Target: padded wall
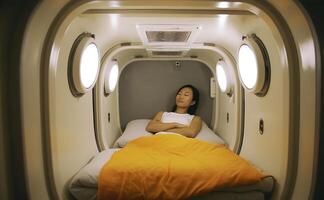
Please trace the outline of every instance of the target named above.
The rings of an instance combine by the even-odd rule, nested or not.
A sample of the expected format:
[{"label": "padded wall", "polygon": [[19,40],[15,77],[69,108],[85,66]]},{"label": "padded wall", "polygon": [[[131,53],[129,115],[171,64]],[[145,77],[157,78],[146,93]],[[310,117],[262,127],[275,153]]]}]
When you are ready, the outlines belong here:
[{"label": "padded wall", "polygon": [[121,73],[119,80],[119,107],[121,127],[123,131],[128,122],[135,119],[147,118],[150,119],[159,111],[171,111],[171,110],[175,103],[175,98],[177,90],[182,86],[186,84],[192,84],[200,91],[200,101],[197,113],[209,126],[211,122],[213,104],[213,100],[210,96],[210,87],[209,83],[212,76],[211,70],[203,63],[196,61],[180,61],[180,68],[176,68],[176,61],[166,61],[144,60],[133,62],[126,66]]}]

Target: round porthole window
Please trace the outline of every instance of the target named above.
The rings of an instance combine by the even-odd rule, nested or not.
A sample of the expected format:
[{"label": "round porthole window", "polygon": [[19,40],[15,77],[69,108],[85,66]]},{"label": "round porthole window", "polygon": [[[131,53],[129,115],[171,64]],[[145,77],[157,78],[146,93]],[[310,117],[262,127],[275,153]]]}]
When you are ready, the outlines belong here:
[{"label": "round porthole window", "polygon": [[270,82],[270,63],[268,55],[264,45],[260,39],[254,34],[243,37],[243,42],[239,49],[238,54],[238,67],[239,77],[241,82],[243,86],[247,91],[252,92],[259,96],[264,96],[268,90]]},{"label": "round porthole window", "polygon": [[71,90],[74,96],[79,96],[91,90],[94,86],[98,77],[99,72],[100,60],[99,50],[96,44],[95,45],[94,35],[87,33],[82,33],[76,40],[73,45],[70,56],[70,67],[69,80]]},{"label": "round porthole window", "polygon": [[119,71],[118,64],[116,60],[111,60],[113,61],[109,62],[106,70],[105,79],[105,84],[104,89],[105,87],[105,93],[108,94],[114,91],[114,90],[116,86],[118,81]]},{"label": "round porthole window", "polygon": [[226,63],[222,60],[219,60],[216,66],[216,76],[218,85],[222,93],[230,94],[231,93],[231,89],[228,76],[227,73],[227,67]]}]

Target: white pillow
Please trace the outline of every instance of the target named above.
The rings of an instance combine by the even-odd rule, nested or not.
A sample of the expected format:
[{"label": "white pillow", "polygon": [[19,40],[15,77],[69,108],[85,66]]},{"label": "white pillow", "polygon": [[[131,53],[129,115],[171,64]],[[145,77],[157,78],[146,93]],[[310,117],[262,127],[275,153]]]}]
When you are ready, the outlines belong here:
[{"label": "white pillow", "polygon": [[[127,125],[125,130],[122,135],[118,138],[114,145],[114,148],[120,147],[121,148],[125,146],[129,142],[137,138],[144,136],[148,136],[153,135],[153,134],[145,130],[147,125],[150,121],[149,119],[138,119],[136,120],[130,121]],[[215,133],[208,127],[204,121],[202,123],[202,127],[200,131],[195,138],[199,139],[206,142],[214,144],[225,144],[226,146],[226,142]]]},{"label": "white pillow", "polygon": [[114,144],[113,147],[116,148],[120,147],[121,148],[125,146],[126,146],[127,143],[133,140],[143,136],[149,136],[153,135],[153,134],[145,130],[147,125],[150,121],[149,119],[138,119],[136,120],[130,121],[127,125],[125,130],[123,133],[117,140]]},{"label": "white pillow", "polygon": [[225,141],[209,128],[203,120],[202,122],[202,127],[200,131],[195,138],[199,139],[206,142],[214,144],[222,144],[227,145]]}]

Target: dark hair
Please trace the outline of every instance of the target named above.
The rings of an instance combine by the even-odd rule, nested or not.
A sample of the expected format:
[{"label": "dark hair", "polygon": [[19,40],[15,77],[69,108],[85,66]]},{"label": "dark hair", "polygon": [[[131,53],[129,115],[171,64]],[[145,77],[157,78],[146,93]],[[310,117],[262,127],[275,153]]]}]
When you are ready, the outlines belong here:
[{"label": "dark hair", "polygon": [[[198,107],[199,101],[199,93],[198,89],[193,86],[189,84],[185,85],[178,89],[178,90],[176,94],[178,94],[179,93],[181,89],[186,88],[190,88],[192,90],[193,94],[193,100],[191,101],[195,101],[195,104],[191,105],[188,109],[188,113],[192,115],[194,115],[195,114]],[[176,111],[177,105],[174,105],[172,112]]]}]

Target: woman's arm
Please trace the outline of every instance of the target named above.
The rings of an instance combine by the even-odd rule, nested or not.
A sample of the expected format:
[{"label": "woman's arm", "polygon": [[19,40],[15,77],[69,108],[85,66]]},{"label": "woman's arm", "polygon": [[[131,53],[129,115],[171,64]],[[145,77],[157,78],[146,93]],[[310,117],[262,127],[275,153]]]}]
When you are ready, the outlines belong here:
[{"label": "woman's arm", "polygon": [[161,120],[163,113],[162,111],[161,111],[156,114],[156,115],[148,124],[146,128],[146,131],[152,132],[154,133],[167,130],[170,129],[184,127],[184,125],[177,123],[162,123]]},{"label": "woman's arm", "polygon": [[200,117],[199,116],[195,116],[192,120],[192,121],[189,127],[173,128],[166,130],[169,132],[179,133],[180,134],[188,137],[192,137],[192,138],[196,136],[200,130],[202,125],[202,121]]}]

